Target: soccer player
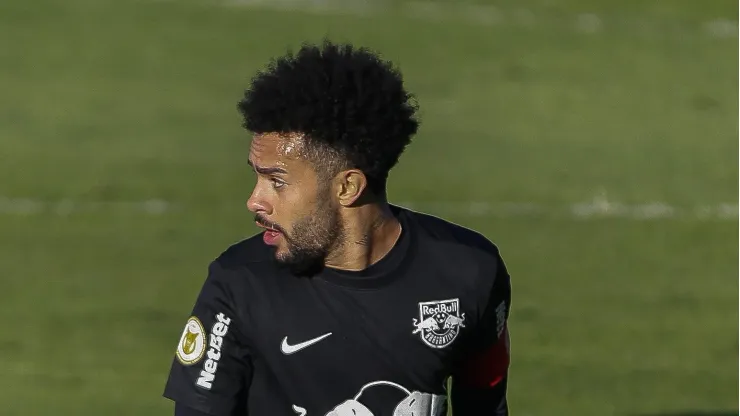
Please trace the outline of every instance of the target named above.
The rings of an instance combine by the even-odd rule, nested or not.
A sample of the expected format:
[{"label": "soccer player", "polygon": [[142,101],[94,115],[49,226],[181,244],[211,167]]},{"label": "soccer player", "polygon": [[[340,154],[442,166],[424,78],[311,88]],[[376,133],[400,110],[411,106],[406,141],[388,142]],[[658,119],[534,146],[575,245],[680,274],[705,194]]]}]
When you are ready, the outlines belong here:
[{"label": "soccer player", "polygon": [[253,134],[248,160],[258,179],[246,205],[264,231],[229,247],[209,264],[207,276],[177,346],[163,396],[175,401],[175,416],[403,416],[441,416],[451,405],[454,416],[509,415],[506,395],[509,364],[508,320],[510,308],[510,277],[497,247],[480,233],[440,218],[388,203],[386,196],[387,177],[418,128],[417,108],[396,67],[366,49],[324,41],[276,59],[254,77],[238,106],[246,129]]}]

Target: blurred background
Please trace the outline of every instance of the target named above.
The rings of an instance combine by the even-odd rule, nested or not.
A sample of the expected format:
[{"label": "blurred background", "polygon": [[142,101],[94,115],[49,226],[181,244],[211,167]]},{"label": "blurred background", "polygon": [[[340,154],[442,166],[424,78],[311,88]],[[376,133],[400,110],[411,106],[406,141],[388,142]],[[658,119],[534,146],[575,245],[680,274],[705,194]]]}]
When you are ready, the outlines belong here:
[{"label": "blurred background", "polygon": [[737,415],[738,171],[738,3],[732,0],[460,0],[456,1],[346,0],[0,0],[0,306],[5,325],[0,333],[1,415],[167,415],[173,406],[160,397],[178,338],[211,260],[227,246],[256,232],[245,204],[255,180],[246,164],[249,140],[235,107],[252,75],[272,57],[325,36],[377,49],[402,68],[409,89],[418,95],[424,124],[391,176],[390,201],[480,230],[500,246],[513,277],[511,409],[514,415]]}]

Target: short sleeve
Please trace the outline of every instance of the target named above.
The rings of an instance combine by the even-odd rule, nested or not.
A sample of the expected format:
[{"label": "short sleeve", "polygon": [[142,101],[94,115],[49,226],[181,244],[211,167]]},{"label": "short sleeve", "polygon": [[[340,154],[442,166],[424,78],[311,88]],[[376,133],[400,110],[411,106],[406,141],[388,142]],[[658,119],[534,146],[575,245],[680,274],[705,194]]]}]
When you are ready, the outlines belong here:
[{"label": "short sleeve", "polygon": [[502,382],[507,376],[510,360],[510,350],[508,328],[508,322],[511,305],[511,284],[509,274],[502,258],[497,253],[496,258],[491,262],[492,267],[485,267],[485,273],[489,273],[487,279],[493,282],[487,292],[483,311],[466,348],[465,358],[456,369],[454,376],[457,386],[484,389],[493,387]]},{"label": "short sleeve", "polygon": [[240,314],[240,309],[235,305],[233,288],[236,283],[233,274],[224,271],[217,262],[213,262],[190,315],[185,324],[177,344],[163,395],[179,404],[187,406],[213,416],[227,416],[243,413],[246,408],[247,391],[251,379],[252,369],[248,344],[243,329],[243,318]]},{"label": "short sleeve", "polygon": [[491,273],[494,279],[489,292],[485,308],[478,326],[477,333],[476,347],[484,349],[504,341],[507,329],[511,306],[511,281],[509,273],[503,260],[500,255],[497,255],[495,261],[495,267],[489,269],[484,273]]}]

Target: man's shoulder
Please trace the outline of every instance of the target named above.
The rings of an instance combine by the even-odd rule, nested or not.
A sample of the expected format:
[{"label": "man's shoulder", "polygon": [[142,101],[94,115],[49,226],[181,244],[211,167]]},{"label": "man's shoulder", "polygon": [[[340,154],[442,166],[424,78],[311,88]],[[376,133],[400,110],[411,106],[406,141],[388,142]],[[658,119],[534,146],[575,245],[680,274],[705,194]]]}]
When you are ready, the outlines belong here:
[{"label": "man's shoulder", "polygon": [[251,269],[267,262],[270,258],[270,249],[262,240],[262,234],[261,233],[238,241],[230,245],[217,256],[211,263],[211,267],[216,267],[222,270],[229,271]]},{"label": "man's shoulder", "polygon": [[431,267],[437,270],[452,272],[442,275],[452,279],[451,283],[475,297],[482,296],[479,301],[483,304],[488,301],[488,294],[493,290],[502,290],[508,285],[509,275],[507,268],[497,245],[482,233],[473,229],[434,215],[412,211],[408,211],[409,220],[414,224],[415,237],[421,250],[420,254],[424,261],[425,267]]},{"label": "man's shoulder", "polygon": [[418,237],[422,243],[435,245],[446,251],[451,250],[454,252],[469,254],[476,257],[491,258],[498,258],[500,255],[498,246],[490,239],[480,232],[473,229],[434,215],[406,209],[406,213],[415,224],[418,231]]},{"label": "man's shoulder", "polygon": [[273,280],[269,278],[275,271],[270,260],[270,250],[262,241],[262,235],[258,234],[233,243],[228,246],[219,254],[208,263],[208,271],[203,290],[210,291],[215,290],[221,292],[238,293],[237,298],[243,300],[250,293],[254,292],[256,288],[262,286],[261,282]]}]

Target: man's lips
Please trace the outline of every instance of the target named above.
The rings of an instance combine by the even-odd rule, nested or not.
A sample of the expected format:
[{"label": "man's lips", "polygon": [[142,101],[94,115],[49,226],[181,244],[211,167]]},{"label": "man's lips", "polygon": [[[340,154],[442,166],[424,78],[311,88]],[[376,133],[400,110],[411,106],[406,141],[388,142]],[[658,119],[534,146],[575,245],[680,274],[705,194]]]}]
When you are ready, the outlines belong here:
[{"label": "man's lips", "polygon": [[267,231],[269,231],[279,233],[279,231],[273,228],[266,225],[264,225],[258,222],[255,222],[255,224],[259,227],[264,229]]},{"label": "man's lips", "polygon": [[272,228],[256,222],[257,226],[266,230],[263,235],[263,241],[268,245],[277,245],[278,241],[282,234],[281,232],[276,230]]}]

